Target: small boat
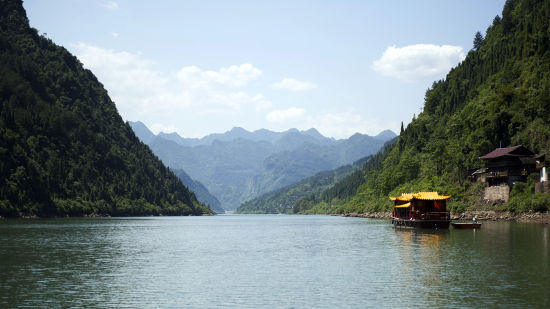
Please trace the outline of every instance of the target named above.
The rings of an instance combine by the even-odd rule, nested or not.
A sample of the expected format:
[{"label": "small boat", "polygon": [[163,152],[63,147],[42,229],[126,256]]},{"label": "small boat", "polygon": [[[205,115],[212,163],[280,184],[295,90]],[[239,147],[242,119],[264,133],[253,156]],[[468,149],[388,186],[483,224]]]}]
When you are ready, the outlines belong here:
[{"label": "small boat", "polygon": [[470,223],[466,222],[454,222],[456,223],[452,223],[453,228],[458,229],[478,229],[481,227],[481,223],[473,222]]},{"label": "small boat", "polygon": [[450,224],[450,212],[446,210],[446,200],[451,197],[440,195],[436,192],[419,192],[417,193],[404,193],[400,196],[394,197],[390,197],[390,200],[394,201],[394,208],[392,222],[395,227],[405,227],[431,229],[448,229]]}]

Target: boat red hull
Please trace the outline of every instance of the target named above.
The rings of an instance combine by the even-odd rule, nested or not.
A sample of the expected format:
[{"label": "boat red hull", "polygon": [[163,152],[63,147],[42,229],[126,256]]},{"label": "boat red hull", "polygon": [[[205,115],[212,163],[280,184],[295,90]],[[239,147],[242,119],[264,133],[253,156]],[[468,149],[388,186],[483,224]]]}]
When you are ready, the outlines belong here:
[{"label": "boat red hull", "polygon": [[432,229],[448,229],[450,225],[450,220],[410,220],[398,218],[393,218],[392,222],[395,227],[415,228]]}]

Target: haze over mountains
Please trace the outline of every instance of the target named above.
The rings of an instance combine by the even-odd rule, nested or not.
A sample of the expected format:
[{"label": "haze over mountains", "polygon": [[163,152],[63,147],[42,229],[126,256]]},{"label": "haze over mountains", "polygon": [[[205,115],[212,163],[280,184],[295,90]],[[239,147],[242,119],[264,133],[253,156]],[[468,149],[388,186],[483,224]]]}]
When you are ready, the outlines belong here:
[{"label": "haze over mountains", "polygon": [[377,152],[386,141],[396,136],[392,131],[387,130],[374,137],[357,133],[347,139],[337,140],[325,137],[313,128],[305,131],[293,129],[282,132],[275,132],[263,129],[252,132],[237,127],[227,132],[212,134],[199,139],[195,138],[184,138],[175,133],[160,133],[156,136],[142,122],[129,122],[135,133],[143,142],[150,146],[153,151],[166,165],[175,170],[182,170],[201,183],[221,202],[223,209],[234,210],[242,203],[257,196],[296,182],[321,171],[333,169],[353,162]]},{"label": "haze over mountains", "polygon": [[190,191],[194,193],[199,201],[204,204],[210,206],[210,209],[217,213],[224,213],[225,211],[221,206],[220,201],[208,191],[208,190],[201,182],[193,180],[185,171],[181,170],[175,170],[173,171],[185,186],[187,186]]}]

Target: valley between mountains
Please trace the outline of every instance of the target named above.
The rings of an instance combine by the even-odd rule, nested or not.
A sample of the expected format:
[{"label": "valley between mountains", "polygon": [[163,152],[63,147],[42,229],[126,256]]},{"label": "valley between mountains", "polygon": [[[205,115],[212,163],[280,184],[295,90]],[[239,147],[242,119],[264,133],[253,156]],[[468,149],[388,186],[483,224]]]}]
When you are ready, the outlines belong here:
[{"label": "valley between mountains", "polygon": [[156,136],[142,122],[129,122],[132,128],[140,140],[149,146],[152,150],[197,196],[200,201],[211,206],[213,210],[219,213],[225,210],[233,211],[244,202],[302,180],[322,171],[333,170],[377,153],[386,142],[396,137],[394,132],[387,130],[375,136],[371,136],[357,133],[349,138],[337,140],[323,136],[314,128],[304,131],[293,129],[282,132],[275,132],[263,129],[252,132],[237,127],[224,133],[208,135],[202,138],[184,138],[175,133],[160,133]]}]

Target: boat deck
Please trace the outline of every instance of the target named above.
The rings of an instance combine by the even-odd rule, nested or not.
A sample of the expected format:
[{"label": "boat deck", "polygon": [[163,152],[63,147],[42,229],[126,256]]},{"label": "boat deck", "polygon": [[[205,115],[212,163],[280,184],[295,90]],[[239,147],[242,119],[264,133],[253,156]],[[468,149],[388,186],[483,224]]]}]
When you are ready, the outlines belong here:
[{"label": "boat deck", "polygon": [[395,216],[392,220],[392,224],[396,227],[411,228],[416,228],[437,229],[448,229],[450,224],[450,220],[422,220],[395,218]]}]

